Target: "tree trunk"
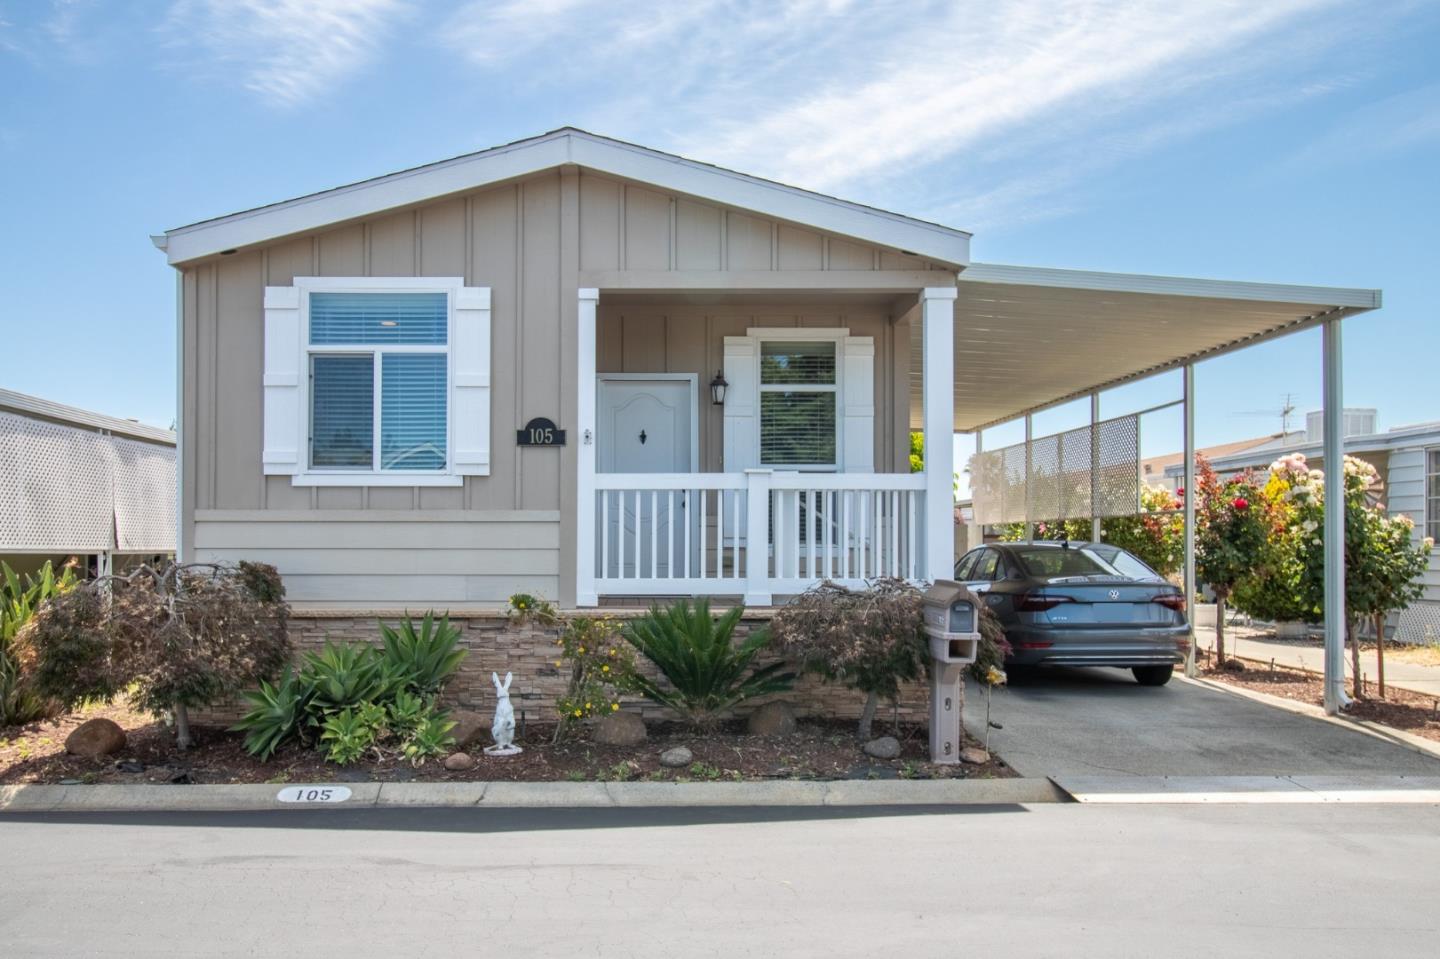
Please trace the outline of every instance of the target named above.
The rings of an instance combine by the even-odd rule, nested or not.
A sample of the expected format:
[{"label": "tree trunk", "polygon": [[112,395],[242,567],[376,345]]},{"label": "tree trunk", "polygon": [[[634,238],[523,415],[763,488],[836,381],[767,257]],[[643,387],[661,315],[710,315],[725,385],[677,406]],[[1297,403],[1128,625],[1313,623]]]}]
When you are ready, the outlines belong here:
[{"label": "tree trunk", "polygon": [[177,704],[174,709],[174,714],[176,729],[176,742],[178,750],[187,751],[193,744],[190,729],[187,707],[183,704]]},{"label": "tree trunk", "polygon": [[1216,596],[1216,641],[1215,650],[1216,656],[1215,665],[1217,669],[1225,664],[1225,594],[1217,591]]},{"label": "tree trunk", "polygon": [[1347,620],[1346,627],[1350,642],[1352,661],[1352,685],[1354,690],[1353,697],[1358,700],[1363,698],[1362,676],[1361,669],[1358,631],[1353,620]]},{"label": "tree trunk", "polygon": [[1377,653],[1377,677],[1378,695],[1381,700],[1386,698],[1384,649],[1385,635],[1385,627],[1386,613],[1377,613],[1375,618]]},{"label": "tree trunk", "polygon": [[859,720],[858,735],[861,740],[869,740],[871,737],[874,717],[878,706],[879,696],[877,692],[872,691],[867,694],[866,701]]}]

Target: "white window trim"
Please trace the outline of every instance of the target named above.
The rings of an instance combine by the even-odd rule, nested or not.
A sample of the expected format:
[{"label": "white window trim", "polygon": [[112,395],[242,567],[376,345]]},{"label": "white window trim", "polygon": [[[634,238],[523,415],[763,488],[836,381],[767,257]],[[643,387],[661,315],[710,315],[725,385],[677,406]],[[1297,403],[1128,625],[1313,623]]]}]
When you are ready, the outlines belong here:
[{"label": "white window trim", "polygon": [[[303,441],[299,453],[302,458],[299,472],[292,476],[293,486],[366,487],[462,487],[465,477],[455,471],[454,400],[455,379],[454,352],[456,303],[465,280],[459,277],[295,277],[293,284],[299,295],[300,368],[301,386],[299,393],[299,435]],[[447,333],[443,351],[446,357],[447,395],[446,422],[446,466],[439,471],[409,471],[370,469],[317,469],[312,467],[311,406],[311,357],[363,352],[377,357],[374,374],[378,385],[381,377],[381,353],[439,353],[443,349],[435,345],[351,346],[328,344],[311,346],[309,296],[313,292],[360,293],[397,292],[441,292],[447,294]],[[373,461],[378,463],[379,447],[381,392],[375,389]]]},{"label": "white window trim", "polygon": [[[755,374],[756,394],[753,398],[755,413],[755,461],[761,469],[819,473],[837,473],[842,471],[845,462],[843,401],[844,351],[850,332],[848,328],[778,328],[759,327],[748,330],[746,335],[755,341]],[[831,393],[835,398],[835,461],[830,464],[765,464],[761,455],[764,424],[761,394],[766,392],[818,392]],[[835,381],[833,385],[798,384],[775,384],[768,387],[763,382],[763,342],[804,342],[833,342],[835,346]]]}]

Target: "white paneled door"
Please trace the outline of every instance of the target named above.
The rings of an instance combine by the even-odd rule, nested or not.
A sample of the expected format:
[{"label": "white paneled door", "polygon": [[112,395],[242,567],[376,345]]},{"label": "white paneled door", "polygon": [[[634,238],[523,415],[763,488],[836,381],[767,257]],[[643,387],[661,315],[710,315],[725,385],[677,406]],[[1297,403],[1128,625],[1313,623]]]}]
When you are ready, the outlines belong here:
[{"label": "white paneled door", "polygon": [[[598,382],[597,413],[597,471],[601,473],[692,473],[698,468],[698,438],[696,434],[696,378],[690,375],[656,376],[600,375]],[[677,490],[640,492],[604,491],[597,515],[606,527],[597,545],[597,568],[610,577],[669,576],[685,564],[685,544],[696,542],[685,529],[690,491]]]}]

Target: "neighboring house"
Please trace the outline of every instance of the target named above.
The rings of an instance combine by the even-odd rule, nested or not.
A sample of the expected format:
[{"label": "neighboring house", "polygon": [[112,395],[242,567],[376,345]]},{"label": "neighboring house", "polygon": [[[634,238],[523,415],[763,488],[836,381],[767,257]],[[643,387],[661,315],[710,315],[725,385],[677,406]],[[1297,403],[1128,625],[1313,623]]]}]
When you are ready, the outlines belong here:
[{"label": "neighboring house", "polygon": [[[1060,400],[1379,306],[1379,292],[1111,274],[971,263],[968,233],[567,128],[513,144],[178,229],[153,239],[179,273],[181,555],[192,560],[258,559],[278,566],[296,609],[313,617],[436,607],[483,616],[520,590],[578,608],[666,595],[709,595],[766,606],[826,578],[855,585],[882,574],[921,580],[948,575],[954,557],[953,437]],[[909,473],[909,430],[924,430],[924,461],[945,469]]]},{"label": "neighboring house", "polygon": [[[1175,452],[1146,458],[1141,461],[1141,481],[1149,485],[1164,488],[1174,492],[1179,489],[1183,475],[1184,452]],[[1211,460],[1242,454],[1252,450],[1275,448],[1304,437],[1304,433],[1293,432],[1282,434],[1271,434],[1198,449],[1197,453]]]},{"label": "neighboring house", "polygon": [[88,573],[102,573],[140,558],[174,553],[177,514],[175,440],[173,432],[0,389],[0,559],[19,572],[32,572],[48,560],[57,565],[73,560]]},{"label": "neighboring house", "polygon": [[[1377,410],[1346,408],[1344,418],[1345,454],[1367,461],[1377,469],[1382,487],[1376,492],[1391,514],[1409,516],[1415,523],[1415,541],[1427,536],[1440,543],[1440,421],[1396,427],[1384,432],[1376,432]],[[1248,469],[1263,470],[1281,456],[1300,452],[1315,469],[1327,469],[1322,456],[1323,421],[1319,412],[1308,413],[1306,431],[1289,436],[1286,442],[1273,442],[1228,455],[1212,457],[1212,466],[1224,476]],[[1422,599],[1392,621],[1398,638],[1410,642],[1440,642],[1440,551],[1432,551],[1429,567],[1422,577],[1424,591]],[[1184,471],[1178,462],[1165,471],[1172,483]]]}]

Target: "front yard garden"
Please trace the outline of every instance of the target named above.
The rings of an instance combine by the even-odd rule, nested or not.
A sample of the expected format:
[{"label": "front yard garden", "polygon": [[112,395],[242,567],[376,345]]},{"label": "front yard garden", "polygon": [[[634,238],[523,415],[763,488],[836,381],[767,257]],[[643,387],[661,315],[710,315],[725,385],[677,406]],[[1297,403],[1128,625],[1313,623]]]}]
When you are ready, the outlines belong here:
[{"label": "front yard garden", "polygon": [[[962,765],[930,764],[925,726],[888,717],[879,704],[926,669],[917,590],[887,581],[859,594],[827,586],[772,626],[736,635],[743,609],[713,615],[705,602],[680,601],[627,621],[599,617],[562,618],[551,605],[530,595],[512,598],[512,617],[560,625],[554,663],[567,683],[548,720],[522,717],[514,734],[520,755],[488,757],[483,748],[508,735],[504,717],[446,707],[445,688],[467,654],[447,617],[430,614],[380,628],[380,643],[330,642],[297,658],[286,634],[288,612],[279,578],[270,567],[245,564],[141,570],[84,584],[46,573],[34,581],[6,578],[4,644],[0,648],[0,783],[248,783],[402,781],[739,781],[781,779],[994,778],[1014,773],[970,742]],[[862,724],[826,716],[798,717],[787,697],[800,671],[868,694]],[[240,694],[247,705],[242,720],[226,727],[189,722],[190,713]],[[509,677],[495,676],[496,698],[508,701]],[[985,667],[987,677],[1003,652],[991,646]]]}]

